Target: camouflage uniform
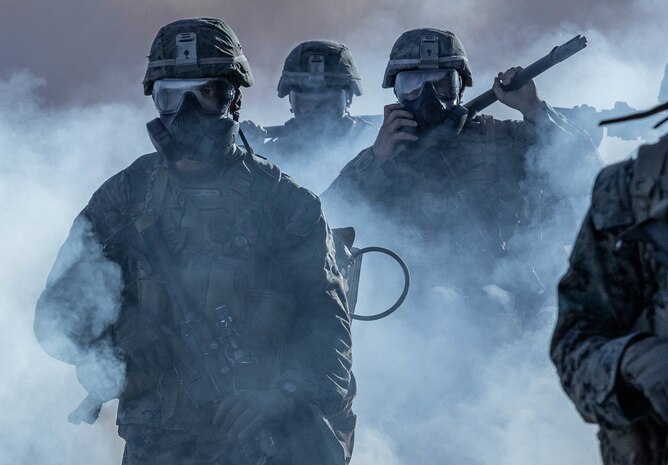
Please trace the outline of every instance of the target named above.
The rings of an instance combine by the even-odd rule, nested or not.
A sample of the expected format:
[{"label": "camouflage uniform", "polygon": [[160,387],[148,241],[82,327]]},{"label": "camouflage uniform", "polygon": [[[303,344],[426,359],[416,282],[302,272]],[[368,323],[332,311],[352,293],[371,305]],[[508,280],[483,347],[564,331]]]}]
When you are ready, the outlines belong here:
[{"label": "camouflage uniform", "polygon": [[[296,407],[285,419],[265,426],[266,438],[281,451],[267,463],[302,463],[343,464],[350,456],[355,417],[344,399],[350,384],[351,351],[350,322],[341,276],[335,264],[332,234],[322,215],[319,199],[271,164],[233,144],[221,149],[219,165],[192,172],[178,171],[161,151],[143,156],[99,187],[76,221],[90,223],[94,238],[103,248],[106,257],[121,266],[123,282],[121,315],[101,335],[127,359],[126,387],[119,398],[118,416],[119,434],[127,441],[123,464],[246,464],[240,457],[258,453],[260,437],[247,444],[229,441],[211,424],[218,405],[230,394],[247,390],[279,389],[288,385],[296,394],[292,399]],[[69,305],[67,297],[81,292],[67,276],[79,265],[60,258],[36,308],[35,332],[40,343],[55,357],[76,365],[77,361],[50,341],[62,336],[82,352],[98,343],[87,329],[87,309]],[[127,233],[154,230],[175,262],[167,265],[190,297],[194,308],[183,309],[175,295],[175,279],[170,283],[150,259],[150,241],[137,247]],[[135,344],[155,340],[167,343],[170,351],[147,370],[133,357]],[[198,395],[198,379],[188,377],[200,361],[208,364],[220,396],[209,399]],[[204,19],[173,23],[179,28],[197,31],[200,44],[209,32],[233,34],[222,21]],[[71,317],[74,312],[78,330],[55,335],[60,320]],[[221,326],[220,310],[231,316],[235,330]],[[148,88],[156,77],[149,68],[146,81]],[[233,363],[240,351],[248,361]],[[232,67],[248,66],[235,57]],[[235,345],[229,346],[230,337],[236,337]],[[206,395],[214,388],[207,384]],[[193,354],[193,344],[201,350]]]},{"label": "camouflage uniform", "polygon": [[599,175],[594,186],[591,205],[572,252],[569,270],[559,284],[559,317],[552,341],[551,354],[565,390],[585,420],[600,425],[599,436],[604,463],[608,465],[664,465],[668,451],[668,428],[642,399],[638,398],[621,379],[620,372],[623,356],[628,347],[640,339],[653,336],[668,337],[668,270],[665,258],[653,242],[634,240],[632,232],[652,218],[666,222],[665,198],[668,193],[666,182],[666,160],[668,156],[668,136],[656,144],[641,147],[637,158],[607,167]]},{"label": "camouflage uniform", "polygon": [[[390,224],[386,226],[401,236],[394,246],[404,255],[426,289],[449,283],[469,296],[480,293],[484,286],[497,281],[494,272],[500,257],[521,258],[522,250],[513,250],[511,239],[536,224],[536,241],[540,240],[540,222],[550,215],[552,206],[560,200],[542,175],[528,170],[542,157],[561,157],[564,151],[578,163],[578,169],[595,174],[601,165],[596,150],[588,136],[544,102],[539,122],[499,120],[487,115],[479,115],[466,121],[461,132],[455,134],[444,124],[421,131],[418,141],[405,143],[402,151],[384,163],[368,147],[348,164],[322,196],[328,218],[337,222],[337,214],[348,214],[362,208]],[[397,74],[404,71],[431,71],[435,69],[456,69],[461,79],[462,88],[472,85],[471,71],[462,45],[452,32],[433,29],[418,29],[405,32],[393,46],[382,86],[388,88],[395,86]],[[537,285],[536,294],[543,294],[545,288],[529,265],[524,280],[498,284],[513,293],[516,301],[525,299],[529,293],[523,283],[528,281]],[[454,274],[446,267],[434,267],[434,262],[449,263],[454,261],[462,267]],[[534,305],[518,302],[518,306],[529,309]],[[585,193],[571,192],[575,197]],[[406,244],[416,245],[407,249]]]},{"label": "camouflage uniform", "polygon": [[[526,223],[528,199],[519,184],[526,178],[526,156],[530,149],[547,147],[555,136],[563,136],[566,148],[581,152],[583,165],[598,163],[596,151],[587,135],[547,105],[543,104],[543,119],[537,124],[526,121],[499,121],[490,116],[480,115],[467,121],[461,132],[454,135],[445,124],[423,129],[417,142],[405,143],[399,155],[383,163],[374,156],[371,147],[365,149],[345,167],[323,196],[327,201],[347,200],[354,204],[362,201],[381,208],[400,224],[416,225],[422,239],[429,240],[453,228],[460,229],[463,222],[472,226],[467,242],[473,237],[486,250],[493,253],[504,248],[509,238],[517,229],[518,224]],[[463,45],[453,32],[427,28],[405,31],[393,45],[382,84],[382,88],[393,88],[398,73],[455,69],[461,78],[460,99],[465,87],[472,87],[472,74]]]},{"label": "camouflage uniform", "polygon": [[[490,116],[481,115],[467,122],[461,133],[455,137],[439,135],[438,129],[422,136],[421,141],[408,147],[398,156],[384,163],[375,158],[370,147],[364,150],[344,168],[323,196],[329,205],[343,200],[354,205],[360,201],[380,208],[397,222],[414,226],[420,233],[421,239],[429,242],[441,239],[443,235],[466,238],[467,244],[460,244],[465,249],[473,248],[497,255],[505,250],[509,240],[529,219],[532,212],[530,206],[537,210],[540,191],[528,192],[521,186],[527,175],[526,168],[528,152],[545,147],[552,136],[565,137],[568,146],[582,154],[582,168],[593,171],[599,164],[595,150],[587,136],[547,105],[545,109],[549,122],[539,125],[524,121],[499,121]],[[463,237],[453,232],[467,230]]]}]

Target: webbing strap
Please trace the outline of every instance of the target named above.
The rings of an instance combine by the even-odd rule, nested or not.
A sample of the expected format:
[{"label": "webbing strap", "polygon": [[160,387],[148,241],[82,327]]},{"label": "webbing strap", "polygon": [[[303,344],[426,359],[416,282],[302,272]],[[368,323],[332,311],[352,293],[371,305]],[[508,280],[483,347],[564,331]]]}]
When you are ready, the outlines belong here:
[{"label": "webbing strap", "polygon": [[135,226],[138,232],[141,233],[154,224],[159,218],[162,211],[166,193],[169,175],[167,167],[162,164],[158,164],[155,168],[152,174],[152,179],[146,194],[145,206],[145,210],[142,216],[136,221]]}]

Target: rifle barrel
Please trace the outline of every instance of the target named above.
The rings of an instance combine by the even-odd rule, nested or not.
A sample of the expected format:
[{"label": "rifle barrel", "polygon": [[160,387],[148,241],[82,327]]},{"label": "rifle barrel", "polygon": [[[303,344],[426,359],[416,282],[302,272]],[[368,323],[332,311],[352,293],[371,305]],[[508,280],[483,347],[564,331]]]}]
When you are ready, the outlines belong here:
[{"label": "rifle barrel", "polygon": [[[506,86],[502,86],[503,90],[508,91],[517,90],[531,80],[557,64],[569,58],[583,49],[587,47],[587,40],[585,36],[577,35],[566,43],[556,47],[548,54],[525,68],[514,77],[510,85]],[[471,100],[463,105],[469,110],[469,118],[473,118],[480,111],[494,103],[498,100],[493,89],[489,90]]]}]

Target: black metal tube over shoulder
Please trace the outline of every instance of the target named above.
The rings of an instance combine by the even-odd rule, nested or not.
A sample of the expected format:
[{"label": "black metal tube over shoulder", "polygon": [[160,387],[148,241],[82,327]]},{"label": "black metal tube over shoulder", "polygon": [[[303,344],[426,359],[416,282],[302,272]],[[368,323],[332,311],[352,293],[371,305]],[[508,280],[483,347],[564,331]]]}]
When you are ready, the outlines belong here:
[{"label": "black metal tube over shoulder", "polygon": [[[552,49],[550,53],[523,69],[515,76],[510,85],[501,87],[505,91],[513,91],[518,89],[534,78],[541,74],[562,61],[566,60],[580,51],[587,47],[587,40],[585,36],[578,35],[567,42]],[[498,100],[492,88],[463,105],[469,110],[469,119],[473,118],[475,115]]]}]

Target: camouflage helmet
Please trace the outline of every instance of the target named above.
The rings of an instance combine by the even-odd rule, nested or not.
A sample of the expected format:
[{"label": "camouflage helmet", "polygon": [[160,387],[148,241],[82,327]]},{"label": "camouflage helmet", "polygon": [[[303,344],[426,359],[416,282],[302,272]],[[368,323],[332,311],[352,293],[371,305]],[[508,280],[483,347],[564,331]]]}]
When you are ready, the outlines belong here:
[{"label": "camouflage helmet", "polygon": [[465,87],[472,87],[472,74],[464,48],[455,34],[449,31],[432,28],[420,28],[404,32],[397,40],[393,46],[385,72],[382,87],[387,88],[394,87],[396,75],[402,71],[449,68],[458,70]]},{"label": "camouflage helmet", "polygon": [[335,41],[319,40],[304,42],[295,47],[286,58],[277,90],[279,98],[285,97],[293,86],[318,87],[325,85],[343,87],[359,97],[362,93],[361,78],[358,72],[352,55],[346,45]]},{"label": "camouflage helmet", "polygon": [[235,33],[224,21],[214,18],[192,18],[175,21],[162,27],[156,36],[151,47],[148,66],[143,83],[144,95],[151,95],[153,84],[156,80],[167,78],[186,79],[197,78],[226,77],[238,86],[250,87],[253,83],[253,76],[247,60],[243,54],[242,48]]}]

